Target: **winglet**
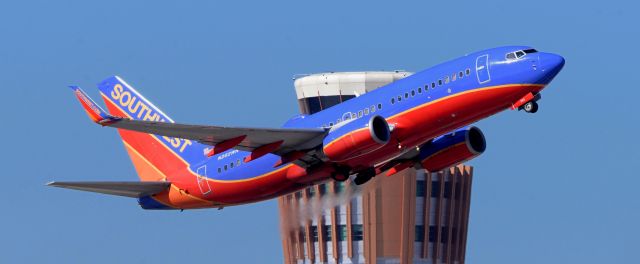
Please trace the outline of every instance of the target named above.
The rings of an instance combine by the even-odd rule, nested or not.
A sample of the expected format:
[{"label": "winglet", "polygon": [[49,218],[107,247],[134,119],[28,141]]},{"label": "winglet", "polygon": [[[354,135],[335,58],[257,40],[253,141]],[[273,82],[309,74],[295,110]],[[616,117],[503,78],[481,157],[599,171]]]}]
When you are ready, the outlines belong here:
[{"label": "winglet", "polygon": [[80,87],[76,86],[69,86],[74,92],[74,93],[80,102],[87,114],[92,120],[94,122],[104,126],[118,120],[119,118],[110,115],[93,101]]}]

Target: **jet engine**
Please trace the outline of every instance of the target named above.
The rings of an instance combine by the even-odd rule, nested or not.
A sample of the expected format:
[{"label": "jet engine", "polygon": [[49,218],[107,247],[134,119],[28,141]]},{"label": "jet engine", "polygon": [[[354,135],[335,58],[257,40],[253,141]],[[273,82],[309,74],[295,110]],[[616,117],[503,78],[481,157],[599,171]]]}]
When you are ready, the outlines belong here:
[{"label": "jet engine", "polygon": [[476,127],[462,128],[454,132],[434,139],[433,141],[421,146],[419,157],[419,161],[426,170],[433,172],[441,170],[461,163],[474,158],[483,153],[486,148],[486,142],[482,131]]},{"label": "jet engine", "polygon": [[391,137],[390,132],[390,128],[385,118],[376,115],[370,118],[368,122],[363,124],[362,120],[354,120],[341,126],[334,127],[325,138],[323,142],[323,150],[325,154],[330,160],[338,162],[346,160],[366,154],[376,150],[388,143]]}]

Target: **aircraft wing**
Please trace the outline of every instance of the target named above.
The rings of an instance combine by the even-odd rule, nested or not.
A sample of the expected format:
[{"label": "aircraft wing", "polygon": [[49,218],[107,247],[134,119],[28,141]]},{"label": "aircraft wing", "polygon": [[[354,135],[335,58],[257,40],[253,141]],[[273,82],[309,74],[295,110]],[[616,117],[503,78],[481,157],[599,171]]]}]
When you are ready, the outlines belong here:
[{"label": "aircraft wing", "polygon": [[216,154],[231,148],[255,152],[257,157],[266,153],[272,153],[280,155],[291,154],[297,152],[306,152],[322,144],[322,140],[329,130],[321,129],[259,128],[229,127],[172,123],[140,120],[134,120],[130,118],[112,116],[101,108],[81,89],[75,85],[71,87],[86,112],[93,121],[101,125],[134,131],[163,136],[193,140],[205,144],[214,146],[212,153]]},{"label": "aircraft wing", "polygon": [[46,184],[49,186],[93,192],[121,196],[136,198],[147,196],[161,192],[169,188],[171,182],[54,182],[56,181]]},{"label": "aircraft wing", "polygon": [[323,129],[300,129],[278,128],[257,128],[229,127],[185,124],[160,122],[137,120],[133,120],[126,118],[116,118],[104,125],[108,126],[157,135],[179,138],[194,140],[201,143],[214,146],[221,143],[239,139],[233,143],[238,143],[232,148],[243,150],[252,151],[260,147],[279,142],[279,146],[269,152],[281,155],[295,151],[302,151],[310,149],[322,144],[322,141],[327,132]]}]

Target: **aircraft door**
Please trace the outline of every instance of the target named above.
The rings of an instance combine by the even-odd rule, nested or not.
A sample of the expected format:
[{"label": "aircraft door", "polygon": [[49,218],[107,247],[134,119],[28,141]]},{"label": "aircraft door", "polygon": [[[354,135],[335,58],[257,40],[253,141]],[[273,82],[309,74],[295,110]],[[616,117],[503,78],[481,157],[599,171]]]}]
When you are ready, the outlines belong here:
[{"label": "aircraft door", "polygon": [[197,168],[197,182],[202,194],[205,196],[209,195],[211,192],[211,188],[209,184],[209,182],[206,178],[206,165],[203,165]]},{"label": "aircraft door", "polygon": [[485,83],[490,81],[489,64],[489,58],[488,54],[486,54],[478,57],[477,56],[476,63],[476,71],[477,79],[480,84]]}]

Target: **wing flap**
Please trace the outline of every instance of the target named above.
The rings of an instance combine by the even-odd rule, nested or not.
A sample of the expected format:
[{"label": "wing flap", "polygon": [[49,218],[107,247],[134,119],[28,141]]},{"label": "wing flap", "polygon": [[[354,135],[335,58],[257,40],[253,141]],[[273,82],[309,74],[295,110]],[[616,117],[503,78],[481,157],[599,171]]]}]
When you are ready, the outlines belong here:
[{"label": "wing flap", "polygon": [[99,193],[113,195],[138,198],[155,194],[166,190],[172,184],[169,182],[54,182],[56,181],[46,184],[50,186]]}]

